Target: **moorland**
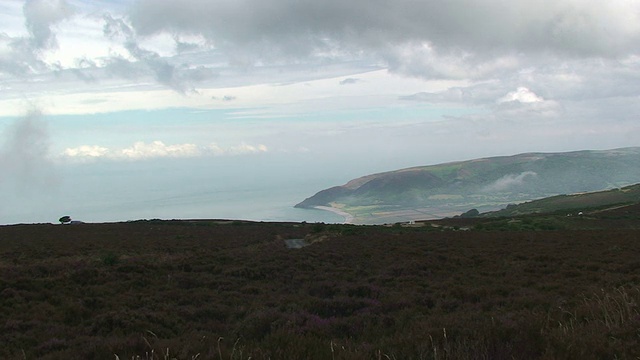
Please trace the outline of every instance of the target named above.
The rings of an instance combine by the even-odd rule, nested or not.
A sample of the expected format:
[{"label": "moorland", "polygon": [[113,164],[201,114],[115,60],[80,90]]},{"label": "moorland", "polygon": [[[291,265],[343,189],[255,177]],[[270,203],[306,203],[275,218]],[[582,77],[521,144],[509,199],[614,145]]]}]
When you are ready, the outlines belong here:
[{"label": "moorland", "polygon": [[[312,223],[267,223],[211,220],[183,221],[144,220],[120,223],[65,225],[39,224],[0,226],[0,359],[608,359],[636,359],[640,351],[640,206],[635,204],[602,209],[584,209],[579,217],[559,213],[490,218],[455,218],[386,226],[365,226]],[[287,248],[285,240],[302,239],[307,246],[297,249]]]}]

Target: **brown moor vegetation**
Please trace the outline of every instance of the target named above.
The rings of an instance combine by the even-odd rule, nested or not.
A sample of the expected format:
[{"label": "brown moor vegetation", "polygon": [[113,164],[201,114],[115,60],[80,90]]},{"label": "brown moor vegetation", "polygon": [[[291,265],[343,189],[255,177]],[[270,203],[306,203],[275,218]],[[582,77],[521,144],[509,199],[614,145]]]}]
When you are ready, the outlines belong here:
[{"label": "brown moor vegetation", "polygon": [[[424,359],[591,359],[602,358],[635,359],[640,353],[640,230],[635,229],[638,211],[619,213],[615,216],[574,219],[583,222],[589,230],[559,227],[556,218],[555,230],[519,229],[512,224],[541,224],[549,218],[504,221],[503,228],[488,223],[470,231],[455,231],[453,225],[402,227],[200,221],[143,221],[107,224],[53,225],[44,224],[0,226],[0,359]],[[322,235],[322,241],[300,249],[286,249],[283,239],[302,238],[310,234]]]}]

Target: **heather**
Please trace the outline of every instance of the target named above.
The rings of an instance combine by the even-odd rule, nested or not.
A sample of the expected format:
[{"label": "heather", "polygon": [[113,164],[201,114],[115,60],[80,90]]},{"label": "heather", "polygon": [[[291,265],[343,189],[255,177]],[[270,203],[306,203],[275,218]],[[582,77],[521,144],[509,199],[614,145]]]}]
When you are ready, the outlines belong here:
[{"label": "heather", "polygon": [[[634,359],[640,351],[640,317],[637,306],[640,299],[640,232],[630,227],[607,226],[595,229],[527,230],[494,229],[486,224],[470,231],[458,231],[461,227],[401,227],[207,221],[141,221],[124,223],[67,225],[17,225],[0,227],[0,353],[2,359],[424,359]],[[304,238],[315,243],[300,249],[288,249],[283,240]]]}]

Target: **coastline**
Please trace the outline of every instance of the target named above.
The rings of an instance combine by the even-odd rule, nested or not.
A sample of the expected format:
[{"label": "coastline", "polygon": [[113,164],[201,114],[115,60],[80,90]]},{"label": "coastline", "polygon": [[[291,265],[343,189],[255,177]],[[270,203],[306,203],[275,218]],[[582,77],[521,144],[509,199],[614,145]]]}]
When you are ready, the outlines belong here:
[{"label": "coastline", "polygon": [[354,216],[346,212],[336,208],[327,206],[314,206],[313,208],[320,210],[322,210],[332,212],[345,218],[343,224],[352,224],[354,220]]}]

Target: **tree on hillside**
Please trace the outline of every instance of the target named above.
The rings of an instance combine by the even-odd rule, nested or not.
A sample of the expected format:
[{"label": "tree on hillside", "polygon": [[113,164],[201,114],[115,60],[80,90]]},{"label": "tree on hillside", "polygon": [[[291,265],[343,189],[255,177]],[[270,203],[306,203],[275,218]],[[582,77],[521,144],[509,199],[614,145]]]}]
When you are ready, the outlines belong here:
[{"label": "tree on hillside", "polygon": [[71,223],[69,222],[71,222],[71,217],[69,216],[64,216],[59,219],[59,220],[61,224]]}]

